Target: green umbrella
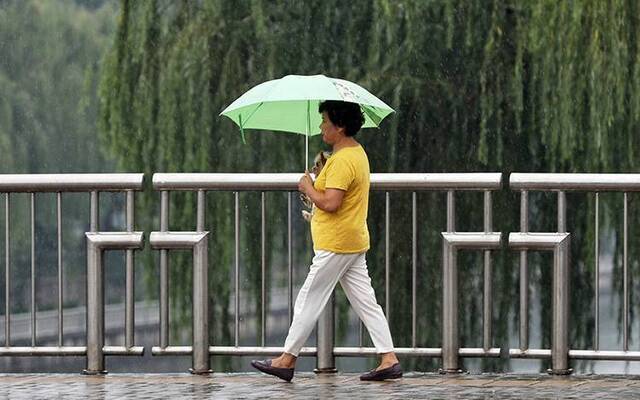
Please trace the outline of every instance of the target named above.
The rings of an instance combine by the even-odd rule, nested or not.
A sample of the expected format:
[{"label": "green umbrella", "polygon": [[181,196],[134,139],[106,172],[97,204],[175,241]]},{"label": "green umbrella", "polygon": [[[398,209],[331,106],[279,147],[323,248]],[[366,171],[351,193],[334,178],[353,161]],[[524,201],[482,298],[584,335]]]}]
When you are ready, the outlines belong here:
[{"label": "green umbrella", "polygon": [[394,110],[382,101],[360,86],[352,82],[320,75],[305,76],[297,75],[288,75],[282,78],[265,82],[252,88],[237,99],[226,108],[220,114],[228,117],[240,127],[243,143],[244,141],[244,129],[257,129],[290,132],[305,135],[305,167],[308,166],[308,137],[320,134],[321,117],[318,111],[318,106],[321,101],[334,100],[357,103],[362,109],[365,119],[363,128],[378,127],[380,122]]}]

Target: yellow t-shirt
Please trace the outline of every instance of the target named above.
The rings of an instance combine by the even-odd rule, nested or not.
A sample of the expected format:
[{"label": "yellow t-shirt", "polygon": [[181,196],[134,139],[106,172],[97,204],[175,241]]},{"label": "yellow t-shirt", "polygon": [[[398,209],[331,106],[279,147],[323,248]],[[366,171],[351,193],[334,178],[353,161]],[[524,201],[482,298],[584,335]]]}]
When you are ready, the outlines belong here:
[{"label": "yellow t-shirt", "polygon": [[342,148],[331,156],[315,181],[314,186],[316,190],[323,191],[329,188],[344,190],[345,192],[341,206],[333,213],[326,212],[318,208],[314,213],[311,223],[311,232],[315,250],[323,250],[338,253],[359,253],[367,251],[370,246],[367,218],[370,180],[370,172],[368,158],[362,146],[358,146]]}]

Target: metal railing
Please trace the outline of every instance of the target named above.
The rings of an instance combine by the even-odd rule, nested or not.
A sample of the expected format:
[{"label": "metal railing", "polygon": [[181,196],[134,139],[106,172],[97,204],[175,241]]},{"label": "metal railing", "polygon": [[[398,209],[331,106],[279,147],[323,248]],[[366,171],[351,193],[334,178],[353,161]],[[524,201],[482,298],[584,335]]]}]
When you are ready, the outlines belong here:
[{"label": "metal railing", "polygon": [[[628,192],[640,191],[640,174],[577,174],[513,173],[510,177],[509,185],[511,189],[521,191],[520,232],[509,234],[509,246],[520,251],[520,349],[509,349],[510,358],[529,358],[552,359],[551,374],[569,374],[572,370],[569,366],[569,359],[613,360],[639,361],[640,351],[629,351],[629,339],[628,244]],[[594,256],[595,303],[594,350],[569,350],[569,295],[570,287],[569,270],[570,264],[569,255],[570,234],[567,230],[566,216],[567,204],[565,191],[593,192],[595,200],[595,241]],[[600,219],[599,214],[599,192],[624,192],[623,209],[623,350],[599,350],[599,344],[599,249],[598,240]],[[550,250],[554,252],[552,317],[552,349],[530,349],[528,343],[528,265],[527,250]],[[529,233],[528,215],[529,211],[528,193],[532,191],[552,191],[557,193],[557,231],[546,233]]]},{"label": "metal railing", "polygon": [[[153,175],[153,188],[161,193],[161,230],[151,234],[150,244],[161,251],[160,258],[161,305],[160,345],[152,349],[153,355],[193,355],[193,373],[205,373],[210,370],[209,355],[277,355],[283,351],[283,347],[265,347],[265,244],[265,191],[288,191],[288,294],[290,315],[292,292],[292,261],[291,249],[292,191],[296,191],[300,174],[208,174],[204,173],[184,174],[167,174],[161,173]],[[386,192],[385,211],[385,262],[386,290],[385,301],[387,317],[390,311],[389,289],[390,253],[389,239],[390,191],[412,191],[413,238],[412,243],[412,347],[395,348],[397,354],[415,356],[442,357],[444,372],[459,372],[459,357],[499,357],[501,349],[491,347],[492,336],[491,325],[491,250],[500,247],[500,232],[492,232],[492,213],[491,192],[501,188],[501,173],[437,174],[371,174],[371,190]],[[206,306],[206,298],[203,293],[207,286],[206,280],[194,277],[193,330],[195,346],[169,346],[168,341],[168,269],[166,252],[180,241],[179,234],[205,240],[207,233],[205,229],[205,191],[235,191],[235,325],[235,346],[207,346],[202,341],[207,339],[207,320],[196,318]],[[443,233],[443,317],[442,348],[416,348],[416,332],[417,206],[416,195],[417,191],[442,191],[447,193],[447,231]],[[239,231],[240,211],[238,195],[240,191],[261,191],[262,263],[262,309],[261,346],[239,346]],[[483,348],[460,348],[458,330],[458,288],[456,254],[461,249],[483,250],[485,255],[484,317]],[[300,354],[304,356],[316,356],[317,372],[335,371],[335,356],[357,356],[376,355],[374,347],[334,347],[334,312],[332,299],[321,315],[317,331],[317,347],[304,347]],[[484,232],[457,232],[455,226],[455,191],[484,191]],[[197,191],[197,227],[195,232],[168,232],[169,191]],[[194,271],[206,271],[206,258],[194,257]]]},{"label": "metal railing", "polygon": [[[87,356],[87,367],[84,372],[88,374],[104,373],[104,355],[142,355],[144,348],[134,346],[134,290],[133,249],[142,247],[142,232],[134,232],[134,191],[142,190],[143,174],[49,174],[17,175],[6,174],[0,176],[0,192],[5,194],[4,208],[5,214],[5,323],[5,340],[4,347],[0,347],[0,356]],[[87,346],[63,346],[63,292],[64,264],[62,244],[62,208],[63,194],[68,192],[86,192],[90,194],[90,232],[86,233],[87,243]],[[58,329],[57,346],[37,346],[36,311],[36,258],[35,231],[36,193],[42,192],[56,193],[57,247],[57,301]],[[11,293],[11,254],[10,250],[11,236],[11,195],[17,193],[30,193],[31,269],[30,273],[31,295],[31,346],[11,346],[11,311],[10,307]],[[126,277],[125,346],[104,346],[104,306],[102,253],[108,249],[126,249]],[[126,218],[127,232],[99,232],[99,192],[126,192]]]},{"label": "metal railing", "polygon": [[[105,373],[105,355],[142,355],[144,348],[134,345],[134,285],[133,252],[143,246],[143,233],[134,231],[134,192],[142,189],[143,174],[62,174],[58,175],[0,175],[0,192],[5,196],[5,346],[0,348],[0,356],[87,356],[86,374]],[[152,248],[160,252],[159,344],[152,348],[152,355],[192,355],[192,373],[209,373],[211,355],[278,355],[284,348],[265,346],[266,328],[266,216],[265,193],[269,191],[287,192],[287,303],[290,322],[293,308],[292,213],[294,196],[300,174],[153,174],[153,187],[160,195],[160,231],[150,233],[149,241]],[[569,359],[616,360],[640,360],[640,351],[629,351],[628,232],[628,192],[640,190],[640,174],[525,174],[513,173],[509,181],[510,189],[521,192],[520,232],[509,233],[509,246],[520,253],[520,348],[508,350],[510,357],[548,359],[552,361],[551,374],[570,374]],[[492,251],[501,246],[501,233],[493,231],[492,192],[501,189],[501,173],[462,174],[371,174],[371,190],[385,193],[385,294],[384,303],[388,319],[390,311],[390,192],[403,191],[412,194],[412,226],[411,347],[397,347],[396,351],[399,355],[442,358],[442,371],[446,373],[460,372],[460,357],[499,357],[502,349],[493,347],[492,322]],[[596,238],[599,231],[599,193],[605,191],[624,191],[623,218],[623,350],[599,350],[599,285],[595,284],[595,344],[592,350],[569,350],[569,254],[571,233],[566,230],[566,191],[594,192],[596,208],[595,218]],[[234,262],[234,345],[220,346],[208,342],[208,250],[209,233],[205,230],[206,191],[234,192],[235,257]],[[443,298],[441,348],[417,347],[417,289],[418,244],[417,192],[438,191],[447,193],[446,229],[442,234],[442,268]],[[87,249],[87,346],[63,346],[63,309],[62,196],[64,192],[90,192],[90,231],[85,234]],[[36,195],[39,191],[57,193],[58,346],[48,347],[38,346],[36,333],[35,258],[35,223]],[[261,195],[261,326],[259,346],[240,346],[239,335],[240,295],[240,211],[239,192],[258,191]],[[11,346],[11,252],[11,196],[15,193],[30,193],[31,231],[31,347]],[[482,348],[461,348],[459,344],[458,319],[458,279],[457,252],[463,249],[481,250],[484,256],[483,317]],[[530,349],[528,321],[528,251],[554,251],[552,349]],[[168,252],[175,249],[193,250],[193,346],[169,346],[169,325]],[[123,248],[126,252],[126,273],[125,346],[104,346],[104,291],[103,252]],[[317,371],[335,371],[335,356],[375,356],[375,348],[362,346],[362,333],[359,347],[334,347],[333,304],[332,300],[325,309],[318,323],[316,347],[304,347],[300,355],[316,357]],[[529,206],[528,195],[530,191],[557,191],[557,230],[553,232],[529,232]],[[457,230],[455,198],[456,191],[476,191],[484,194],[482,232],[461,232]],[[126,230],[122,232],[99,232],[99,193],[103,191],[126,192]],[[191,191],[197,194],[196,226],[194,231],[169,232],[170,191]],[[595,240],[595,280],[599,279],[598,244]]]}]

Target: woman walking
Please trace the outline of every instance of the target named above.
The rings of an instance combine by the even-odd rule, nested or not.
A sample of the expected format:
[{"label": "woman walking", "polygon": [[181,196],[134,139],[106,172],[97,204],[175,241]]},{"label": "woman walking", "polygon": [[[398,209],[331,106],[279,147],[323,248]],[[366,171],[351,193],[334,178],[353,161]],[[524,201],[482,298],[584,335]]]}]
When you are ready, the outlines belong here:
[{"label": "woman walking", "polygon": [[296,299],[293,318],[284,347],[284,353],[275,359],[251,362],[252,366],[261,371],[288,381],[292,380],[297,357],[329,299],[336,285],[339,281],[350,303],[368,330],[377,353],[381,356],[380,366],[361,376],[360,380],[379,380],[400,378],[403,374],[395,354],[389,327],[381,308],[377,303],[366,265],[366,251],[370,248],[367,220],[370,174],[368,158],[363,148],[354,138],[365,121],[358,104],[338,101],[325,101],[320,104],[319,111],[322,115],[321,131],[323,141],[333,147],[333,154],[314,183],[307,171],[298,184],[300,191],[308,196],[317,208],[311,221],[311,230],[315,256],[306,279]]}]

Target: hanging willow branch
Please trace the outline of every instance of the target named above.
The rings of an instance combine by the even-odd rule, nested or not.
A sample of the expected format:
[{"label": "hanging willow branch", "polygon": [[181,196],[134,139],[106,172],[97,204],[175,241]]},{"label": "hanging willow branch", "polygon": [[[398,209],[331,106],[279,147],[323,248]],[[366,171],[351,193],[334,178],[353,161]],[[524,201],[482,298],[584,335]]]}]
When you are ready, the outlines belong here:
[{"label": "hanging willow branch", "polygon": [[[448,1],[289,1],[276,4],[265,1],[156,1],[136,2],[121,0],[121,19],[110,54],[105,58],[101,89],[101,134],[124,170],[200,172],[297,171],[302,161],[302,143],[296,136],[249,132],[244,146],[234,125],[216,116],[225,106],[255,84],[288,74],[324,74],[358,81],[398,110],[378,131],[359,135],[369,154],[374,172],[542,171],[547,172],[628,172],[637,170],[638,134],[640,115],[640,57],[637,46],[639,5],[630,0],[612,0],[607,2],[563,1],[474,0],[456,3]],[[423,312],[431,320],[420,322],[419,345],[439,346],[439,316],[431,310],[440,307],[438,277],[440,239],[436,222],[420,234],[425,247],[420,253],[421,276],[433,277],[419,281],[419,292],[431,294]],[[592,283],[593,206],[570,208],[570,219],[582,233],[575,235],[572,246],[577,267],[572,270],[574,302],[591,296]],[[216,275],[225,278],[231,274],[233,226],[229,219],[230,202],[207,211],[215,233]],[[496,314],[513,315],[517,278],[513,257],[506,252],[496,259]],[[384,296],[381,237],[384,210],[372,200],[370,222],[372,234],[371,271],[378,294]],[[226,279],[215,279],[210,289],[219,294],[213,308],[215,325],[212,335],[217,341],[230,339],[228,307],[230,288]],[[407,345],[411,328],[405,294],[394,297],[392,321],[397,344]],[[249,292],[254,293],[254,310],[259,306],[260,279],[257,272],[258,246],[251,243],[243,253]],[[494,204],[505,212],[495,227],[504,232],[517,230],[518,204],[510,193],[500,194]],[[189,197],[172,202],[172,224],[183,227],[193,223],[193,203]],[[190,283],[185,274],[171,272],[178,296],[176,307],[187,321]],[[392,288],[402,293],[410,273],[399,243],[392,250],[399,265],[394,268]],[[462,336],[472,343],[482,321],[477,314],[461,321]],[[269,248],[280,249],[286,233],[275,215]],[[495,320],[496,343],[503,343],[509,333],[507,317]],[[542,224],[552,225],[552,210],[538,204],[533,211]],[[461,222],[474,217],[474,202],[465,198],[460,203]],[[425,215],[427,221],[439,221],[443,205],[435,199]],[[591,334],[589,328],[573,336],[573,346],[591,345]],[[578,307],[573,317],[575,321],[592,318],[592,307]],[[470,295],[473,287],[461,299],[481,311],[479,296]],[[242,233],[246,239],[260,237],[256,227],[249,223]],[[393,213],[410,214],[409,202],[398,201]],[[394,226],[393,238],[409,238],[406,226]],[[542,268],[537,285],[550,280],[550,269]],[[310,148],[321,148],[320,140],[314,137]],[[618,227],[613,213],[608,227]],[[257,216],[255,207],[247,207],[249,215]],[[145,207],[151,225],[152,207]],[[543,342],[549,343],[548,330],[544,330]],[[420,361],[418,367],[431,367],[427,361]],[[617,206],[606,206],[611,213]]]}]

